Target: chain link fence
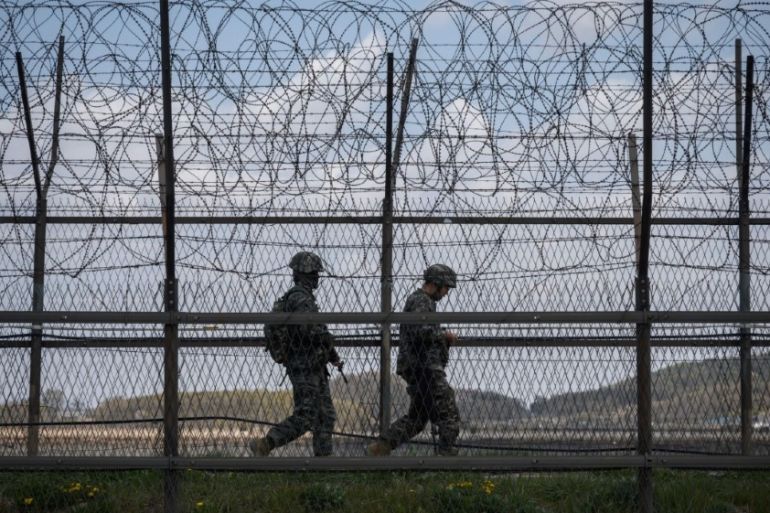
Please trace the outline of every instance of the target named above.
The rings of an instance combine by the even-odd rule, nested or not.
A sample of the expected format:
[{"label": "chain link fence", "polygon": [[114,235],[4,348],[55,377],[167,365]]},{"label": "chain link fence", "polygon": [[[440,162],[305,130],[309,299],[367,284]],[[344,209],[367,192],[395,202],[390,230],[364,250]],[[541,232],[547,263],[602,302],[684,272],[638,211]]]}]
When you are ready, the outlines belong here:
[{"label": "chain link fence", "polygon": [[[655,5],[653,56],[653,192],[649,263],[651,317],[635,316],[640,214],[635,135],[642,131],[642,4],[613,3],[526,6],[328,2],[309,8],[288,2],[256,5],[188,0],[171,4],[171,87],[164,91],[157,4],[0,2],[0,77],[0,445],[0,467],[19,468],[140,468],[179,475],[164,488],[168,510],[206,510],[199,472],[179,470],[419,470],[410,477],[434,506],[458,513],[474,502],[499,512],[487,488],[515,489],[500,472],[657,467],[770,468],[770,237],[768,69],[770,11],[762,4],[735,6]],[[248,444],[293,412],[292,385],[264,348],[262,314],[293,284],[289,258],[303,249],[320,254],[327,268],[315,295],[345,366],[346,378],[330,368],[329,389],[336,413],[331,460],[314,460],[311,433],[273,451],[268,459],[253,458]],[[438,305],[443,326],[458,335],[445,370],[460,416],[457,459],[436,459],[437,433],[431,424],[386,460],[361,459],[388,419],[397,419],[410,407],[406,383],[395,373],[401,333],[396,315],[421,283],[424,268],[439,261],[458,271],[459,285]],[[651,321],[651,447],[640,456],[638,323]],[[337,505],[345,474],[324,475],[296,506],[317,512]],[[743,51],[756,61],[748,155],[743,150]],[[748,232],[739,226],[739,175],[742,158],[750,163]],[[166,317],[169,244],[173,249],[180,318]],[[162,141],[164,92],[173,105],[173,164]],[[173,378],[178,425],[170,419],[169,340],[180,346]],[[632,476],[621,469],[614,499],[623,505]],[[477,470],[438,484],[430,470]],[[164,167],[174,165],[173,205],[167,205]],[[260,474],[281,490],[293,487],[287,475]],[[63,78],[56,87],[57,38],[62,36]],[[344,501],[344,507],[365,509],[365,496]],[[178,324],[178,338],[164,333],[164,323]],[[380,474],[383,481],[396,486],[397,474]],[[748,233],[750,260],[740,263]],[[169,425],[179,440],[170,450]]]}]

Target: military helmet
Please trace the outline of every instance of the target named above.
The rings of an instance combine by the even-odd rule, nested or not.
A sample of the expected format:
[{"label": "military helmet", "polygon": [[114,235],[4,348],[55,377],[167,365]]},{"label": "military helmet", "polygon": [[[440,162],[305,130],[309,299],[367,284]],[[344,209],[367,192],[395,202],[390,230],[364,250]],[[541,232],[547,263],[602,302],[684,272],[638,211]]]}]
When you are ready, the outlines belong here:
[{"label": "military helmet", "polygon": [[314,253],[305,251],[300,251],[293,256],[290,261],[289,266],[293,271],[301,273],[315,273],[324,271],[323,264],[321,258]]},{"label": "military helmet", "polygon": [[455,271],[448,266],[441,264],[435,264],[428,267],[424,272],[424,282],[433,283],[440,287],[446,286],[450,288],[456,288],[457,277]]}]

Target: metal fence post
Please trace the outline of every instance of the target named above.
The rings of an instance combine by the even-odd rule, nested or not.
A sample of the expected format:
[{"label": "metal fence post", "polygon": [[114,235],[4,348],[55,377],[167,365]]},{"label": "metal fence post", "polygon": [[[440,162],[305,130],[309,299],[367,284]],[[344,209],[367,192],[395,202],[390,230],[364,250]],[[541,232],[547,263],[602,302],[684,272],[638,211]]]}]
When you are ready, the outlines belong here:
[{"label": "metal fence post", "polygon": [[[61,97],[63,66],[63,57],[64,37],[59,37],[56,72],[53,128],[51,152],[48,169],[45,178],[41,180],[30,107],[27,92],[23,60],[20,52],[16,52],[16,61],[33,173],[36,195],[35,234],[34,240],[32,312],[44,312],[45,264],[45,257],[47,218],[47,192],[54,169],[58,160]],[[36,456],[39,451],[39,429],[41,400],[42,334],[42,323],[33,323],[31,332],[30,370],[29,383],[27,452],[28,456]]]},{"label": "metal fence post", "polygon": [[[750,215],[749,198],[750,156],[753,91],[753,73],[754,63],[753,56],[749,55],[747,59],[746,102],[745,107],[746,111],[743,142],[744,146],[740,158],[740,174],[739,183],[740,189],[739,206],[739,307],[741,312],[751,312],[750,283],[750,232],[749,219]],[[741,442],[742,454],[747,455],[751,454],[752,436],[752,376],[751,347],[751,329],[744,323],[740,329],[740,366],[741,410]],[[735,50],[737,55],[741,49],[738,43]]]},{"label": "metal fence post", "polygon": [[[25,120],[27,135],[36,193],[36,206],[33,269],[33,283],[32,306],[33,312],[41,312],[44,307],[44,294],[45,236],[46,226],[45,219],[46,205],[42,190],[37,152],[34,136],[22,57],[20,52],[16,52],[16,62]],[[28,456],[36,456],[39,448],[39,428],[37,424],[40,420],[41,374],[41,360],[42,324],[33,322],[31,333],[30,369],[29,384],[27,451]]]},{"label": "metal fence post", "polygon": [[[401,101],[401,107],[395,145],[395,149],[391,152],[392,144],[393,63],[393,54],[389,52],[387,56],[388,73],[386,94],[387,98],[386,123],[386,173],[385,196],[383,204],[382,293],[382,312],[392,312],[392,241],[393,207],[392,198],[396,175],[400,161],[401,150],[415,64],[418,39],[413,39],[411,44],[409,58],[405,75]],[[382,328],[381,358],[380,365],[380,434],[386,430],[390,422],[391,401],[390,392],[390,367],[391,333],[389,324],[384,324]]]},{"label": "metal fence post", "polygon": [[[392,168],[392,135],[393,113],[393,52],[388,52],[387,58],[386,119],[385,158],[385,195],[383,201],[382,247],[381,296],[381,312],[388,313],[392,311],[392,287],[393,283],[392,266],[393,218],[393,204],[392,195],[394,186]],[[380,434],[384,434],[390,425],[391,402],[391,324],[382,324],[380,367],[380,405],[379,428]]]},{"label": "metal fence post", "polygon": [[[41,420],[40,416],[42,376],[42,323],[32,323],[31,339],[29,393],[29,411],[28,415],[29,421],[27,447],[27,454],[32,457],[39,454],[39,428],[38,424]],[[37,200],[34,242],[33,291],[33,312],[44,312],[46,230],[47,226],[46,220],[47,204],[45,197],[38,196]]]},{"label": "metal fence post", "polygon": [[742,137],[743,123],[742,118],[743,114],[742,99],[743,95],[742,84],[742,43],[741,39],[736,39],[735,44],[735,105],[736,137],[736,144],[735,148],[736,156],[736,168],[738,185],[740,189],[742,169]]},{"label": "metal fence post", "polygon": [[[650,310],[649,256],[651,223],[652,181],[652,162],[653,157],[652,140],[652,123],[653,37],[653,0],[644,0],[643,55],[643,172],[644,176],[642,206],[640,247],[636,285],[636,310],[646,312]],[[638,454],[649,459],[652,443],[651,398],[651,352],[650,343],[651,327],[649,321],[636,324],[637,342]],[[646,465],[639,469],[638,476],[640,512],[651,513],[653,509],[653,494],[652,469]]]},{"label": "metal fence post", "polygon": [[[163,151],[163,162],[165,173],[165,205],[163,210],[165,231],[165,255],[166,279],[164,289],[164,301],[165,311],[172,314],[178,312],[177,283],[175,269],[175,201],[174,188],[175,180],[171,86],[171,63],[169,17],[169,0],[160,0],[161,44],[163,112],[164,140]],[[179,411],[178,388],[178,324],[172,319],[164,328],[164,454],[170,460],[178,456],[178,415]],[[178,473],[170,465],[164,475],[164,510],[168,513],[175,513],[178,509]]]},{"label": "metal fence post", "polygon": [[161,210],[161,220],[164,245],[168,235],[167,224],[166,195],[166,185],[167,173],[165,164],[164,137],[162,134],[155,134],[158,175],[159,195]]},{"label": "metal fence post", "polygon": [[416,53],[419,40],[415,38],[412,40],[402,94],[401,103],[401,109],[399,115],[399,120],[396,137],[395,146],[393,157],[392,170],[394,178],[400,164],[401,152],[406,120],[410,98],[414,70],[416,62]]},{"label": "metal fence post", "polygon": [[633,132],[629,132],[628,137],[629,160],[631,176],[632,207],[633,213],[635,241],[636,260],[637,266],[639,261],[641,248],[641,202],[638,166],[638,151],[636,138]]}]

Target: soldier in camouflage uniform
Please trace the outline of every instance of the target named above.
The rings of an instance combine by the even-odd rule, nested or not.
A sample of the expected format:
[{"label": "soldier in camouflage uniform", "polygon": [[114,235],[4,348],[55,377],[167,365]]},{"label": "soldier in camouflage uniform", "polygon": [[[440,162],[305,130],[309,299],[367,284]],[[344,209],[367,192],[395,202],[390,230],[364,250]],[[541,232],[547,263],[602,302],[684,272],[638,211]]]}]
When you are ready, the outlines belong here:
[{"label": "soldier in camouflage uniform", "polygon": [[[445,371],[448,360],[448,347],[458,339],[455,334],[442,328],[437,324],[401,324],[400,329],[400,344],[397,362],[397,373],[406,381],[410,404],[407,414],[393,423],[380,439],[369,445],[368,452],[370,456],[385,456],[398,446],[412,438],[425,428],[427,421],[438,427],[439,441],[438,451],[440,455],[457,455],[455,443],[458,436],[460,419],[454,392],[447,381]],[[456,273],[446,265],[437,264],[429,266],[424,273],[424,284],[407,298],[404,312],[436,312],[436,305],[456,284]]]},{"label": "soldier in camouflage uniform", "polygon": [[[265,437],[253,439],[248,445],[255,456],[267,456],[274,448],[282,446],[298,438],[309,430],[313,431],[313,448],[315,456],[327,456],[332,454],[332,436],[336,415],[330,393],[326,363],[331,363],[340,370],[343,364],[333,345],[333,337],[324,324],[289,325],[289,331],[292,342],[286,367],[287,373],[293,388],[294,409],[292,415],[270,429]],[[319,273],[323,271],[322,261],[316,254],[302,251],[294,255],[288,265],[292,269],[295,285],[286,294],[286,312],[319,312],[313,292],[319,285]]]}]

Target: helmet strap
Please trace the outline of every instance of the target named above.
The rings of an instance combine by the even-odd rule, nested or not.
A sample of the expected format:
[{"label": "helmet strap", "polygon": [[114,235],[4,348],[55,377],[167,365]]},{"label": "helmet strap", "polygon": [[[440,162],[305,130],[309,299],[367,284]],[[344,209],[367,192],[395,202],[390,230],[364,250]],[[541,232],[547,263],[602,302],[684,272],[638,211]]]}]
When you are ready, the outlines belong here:
[{"label": "helmet strap", "polygon": [[429,297],[435,301],[439,301],[441,298],[440,293],[441,287],[433,282],[425,282],[423,286],[423,290]]},{"label": "helmet strap", "polygon": [[318,287],[320,278],[319,273],[303,273],[295,271],[293,275],[294,281],[296,284],[301,285],[314,290]]}]

